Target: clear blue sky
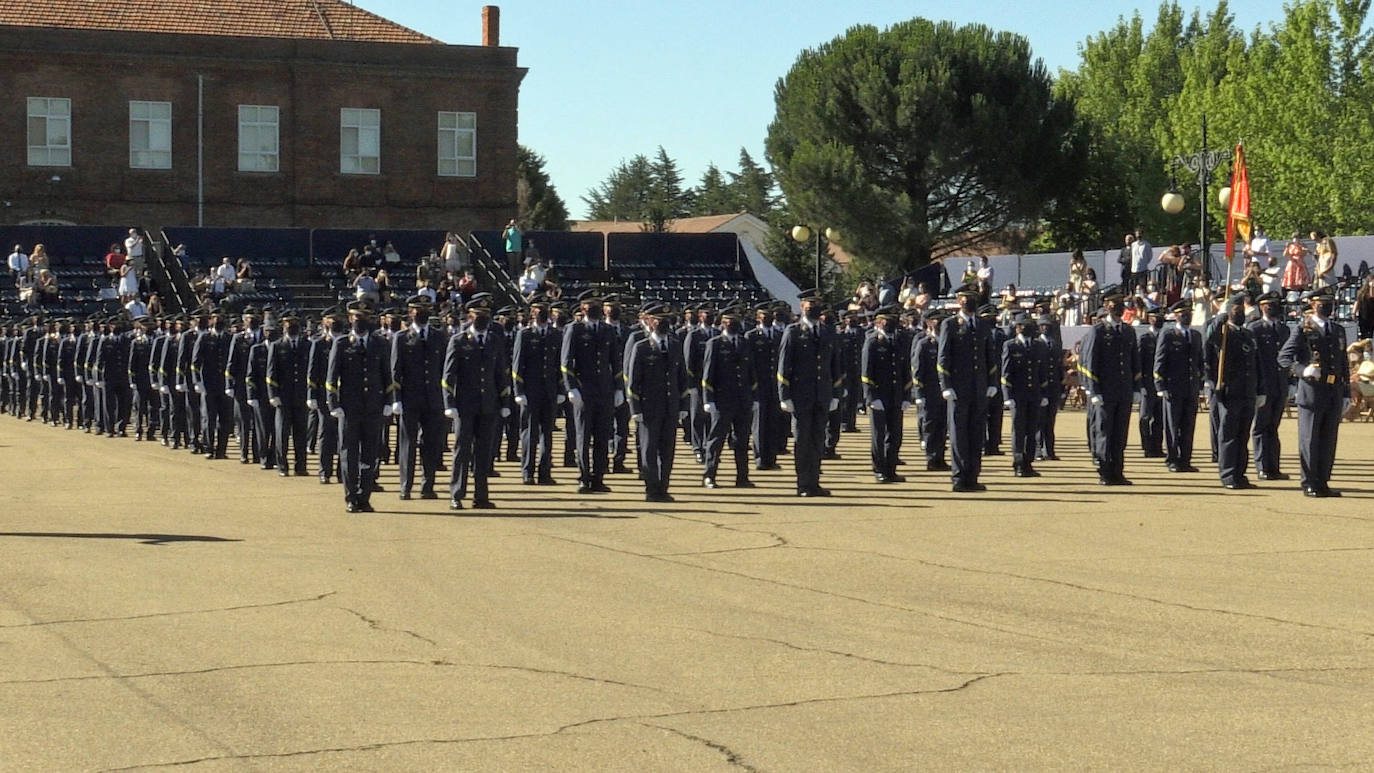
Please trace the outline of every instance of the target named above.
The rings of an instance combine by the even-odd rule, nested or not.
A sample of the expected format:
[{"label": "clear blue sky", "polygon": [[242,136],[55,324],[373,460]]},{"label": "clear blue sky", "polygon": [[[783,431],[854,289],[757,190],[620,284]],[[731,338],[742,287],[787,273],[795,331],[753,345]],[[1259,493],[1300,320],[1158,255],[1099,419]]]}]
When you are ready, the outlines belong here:
[{"label": "clear blue sky", "polygon": [[[620,161],[637,153],[652,154],[660,144],[679,162],[687,182],[694,185],[712,160],[724,170],[734,169],[742,146],[763,164],[763,141],[773,114],[773,88],[802,50],[832,39],[854,24],[886,25],[916,16],[980,23],[1026,36],[1052,73],[1077,67],[1079,43],[1139,9],[1149,29],[1160,6],[1123,0],[1071,1],[1052,3],[987,0],[975,3],[938,3],[927,0],[795,0],[787,3],[711,0],[690,2],[507,0],[501,3],[501,43],[519,48],[519,63],[529,69],[520,95],[520,142],[546,157],[551,178],[575,218],[584,216],[582,197]],[[355,0],[357,5],[451,44],[480,44],[482,2],[466,3],[446,0]],[[1234,0],[1229,4],[1241,30],[1281,20],[1283,0]],[[1190,12],[1197,4],[1185,1],[1180,4]]]}]

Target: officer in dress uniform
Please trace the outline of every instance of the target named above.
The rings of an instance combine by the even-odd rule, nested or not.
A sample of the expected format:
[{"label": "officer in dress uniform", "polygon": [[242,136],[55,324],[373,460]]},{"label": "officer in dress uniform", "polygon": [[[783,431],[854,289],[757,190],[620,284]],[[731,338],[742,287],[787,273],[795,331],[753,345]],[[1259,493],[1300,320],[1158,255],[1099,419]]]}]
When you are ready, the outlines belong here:
[{"label": "officer in dress uniform", "polygon": [[105,393],[101,403],[105,406],[107,433],[108,437],[126,437],[131,409],[131,392],[129,370],[130,319],[126,311],[112,318],[110,335],[100,344],[100,378]]},{"label": "officer in dress uniform", "polygon": [[1014,321],[1016,334],[1003,344],[1000,370],[1001,392],[1005,407],[1011,411],[1011,440],[1014,475],[1018,477],[1039,477],[1033,466],[1035,456],[1040,413],[1048,408],[1049,400],[1047,396],[1049,350],[1038,337],[1038,323],[1023,312]]},{"label": "officer in dress uniform", "polygon": [[865,338],[860,353],[860,381],[863,399],[871,424],[871,455],[875,479],[878,484],[902,483],[906,479],[896,471],[903,435],[904,412],[910,407],[910,398],[913,385],[910,368],[910,351],[898,334],[900,321],[899,308],[893,304],[878,309],[873,329]]},{"label": "officer in dress uniform", "polygon": [[317,448],[319,465],[318,476],[321,484],[329,484],[332,475],[338,474],[339,480],[343,480],[338,455],[340,435],[338,418],[331,413],[326,379],[331,355],[336,342],[347,337],[349,333],[349,324],[346,313],[343,309],[336,307],[325,311],[323,316],[321,334],[311,343],[310,366],[307,374],[309,394],[306,407],[318,413],[318,427]]},{"label": "officer in dress uniform", "polygon": [[417,452],[420,460],[422,482],[420,498],[437,500],[436,477],[442,461],[450,421],[444,416],[445,405],[442,386],[445,358],[451,336],[431,325],[432,305],[427,295],[415,295],[407,300],[409,323],[405,329],[394,334],[391,339],[390,362],[393,382],[397,384],[391,413],[398,419],[398,434],[400,497],[402,501],[411,500]]},{"label": "officer in dress uniform", "polygon": [[716,488],[722,453],[727,441],[734,454],[736,488],[753,488],[748,476],[750,427],[755,405],[759,402],[758,379],[754,371],[750,348],[744,336],[742,316],[738,309],[727,309],[720,314],[721,332],[706,342],[700,386],[704,402],[703,408],[711,420],[706,447],[703,485],[707,488]]},{"label": "officer in dress uniform", "polygon": [[987,402],[999,392],[992,380],[997,372],[999,355],[993,349],[993,325],[987,320],[979,319],[976,313],[980,296],[977,289],[965,285],[956,292],[960,307],[958,313],[942,322],[939,329],[937,349],[937,372],[942,396],[946,401],[947,429],[951,454],[951,476],[954,492],[974,492],[987,490],[978,480],[981,470],[981,458],[986,439]]},{"label": "officer in dress uniform", "polygon": [[590,289],[579,298],[584,319],[570,324],[564,332],[560,357],[560,367],[568,401],[572,403],[579,475],[578,493],[586,494],[611,492],[604,480],[608,464],[608,445],[612,429],[613,413],[624,401],[621,360],[624,352],[617,348],[618,337],[603,320],[601,299]]},{"label": "officer in dress uniform", "polygon": [[225,375],[230,339],[227,329],[227,316],[223,310],[213,309],[211,315],[210,328],[197,336],[192,355],[192,363],[195,393],[200,396],[203,417],[205,453],[207,459],[227,459],[227,444],[232,422],[232,400],[225,396]]},{"label": "officer in dress uniform", "polygon": [[[1218,462],[1218,439],[1220,427],[1219,419],[1220,415],[1216,404],[1217,398],[1210,387],[1204,386],[1204,393],[1208,408],[1208,429],[1211,460],[1214,464]],[[1218,327],[1226,320],[1224,310],[1218,312],[1205,322],[1202,333],[1202,339],[1204,343],[1204,350],[1206,345],[1218,331]]]},{"label": "officer in dress uniform", "polygon": [[1154,391],[1162,403],[1167,468],[1172,472],[1197,472],[1192,463],[1195,429],[1204,362],[1204,347],[1201,333],[1191,327],[1192,302],[1184,299],[1172,307],[1175,323],[1158,333],[1152,370]]},{"label": "officer in dress uniform", "polygon": [[487,479],[495,448],[493,439],[511,410],[504,404],[510,390],[504,331],[491,325],[490,308],[483,298],[468,303],[469,323],[466,330],[450,338],[446,352],[442,385],[445,403],[445,416],[453,420],[456,436],[450,486],[450,509],[459,510],[466,495],[469,477],[473,480],[474,509],[490,509],[496,507],[489,497]]},{"label": "officer in dress uniform", "polygon": [[144,316],[134,320],[135,331],[129,345],[128,371],[133,394],[132,407],[136,441],[153,440],[153,429],[156,424],[154,409],[156,394],[152,385],[150,370],[153,340],[149,333],[154,324],[150,317]]},{"label": "officer in dress uniform", "polygon": [[687,372],[682,359],[682,346],[672,333],[673,312],[665,306],[655,310],[652,331],[634,341],[625,369],[626,386],[633,419],[638,427],[637,444],[640,471],[645,484],[647,502],[671,502],[675,499],[668,492],[674,456],[677,425],[686,418],[685,402],[688,396]]},{"label": "officer in dress uniform", "polygon": [[1330,287],[1307,292],[1305,296],[1312,307],[1312,315],[1294,328],[1279,354],[1279,366],[1297,370],[1299,379],[1295,401],[1298,408],[1299,453],[1302,470],[1302,484],[1305,495],[1315,497],[1340,497],[1340,492],[1330,488],[1329,483],[1334,463],[1339,424],[1349,405],[1349,364],[1346,353],[1346,330],[1330,319],[1335,307],[1335,297]]},{"label": "officer in dress uniform", "polygon": [[[623,401],[615,408],[611,444],[611,473],[616,474],[628,474],[630,471],[625,463],[628,452],[629,436],[631,429],[631,413],[628,401]],[[623,321],[624,309],[620,297],[613,294],[603,298],[603,314],[609,327],[615,336],[615,345],[622,354],[622,364],[632,327]],[[620,382],[625,383],[625,375],[622,371],[618,376]]]},{"label": "officer in dress uniform", "polygon": [[75,365],[76,359],[77,340],[75,321],[69,318],[64,320],[60,330],[62,340],[59,346],[59,358],[64,400],[62,420],[66,429],[72,429],[79,417],[81,384],[76,380],[77,373]]},{"label": "officer in dress uniform", "polygon": [[178,389],[178,356],[183,338],[190,325],[190,318],[185,314],[180,314],[172,319],[172,326],[162,348],[159,366],[160,389],[164,407],[164,421],[168,426],[168,432],[162,442],[175,450],[182,448],[190,443],[190,436],[187,424],[186,405],[183,394]]},{"label": "officer in dress uniform", "polygon": [[999,311],[998,307],[991,304],[984,304],[977,309],[980,320],[986,323],[990,331],[990,343],[995,356],[996,363],[994,371],[989,374],[989,385],[997,390],[987,401],[987,416],[983,456],[998,456],[1005,455],[1000,446],[1003,432],[1003,421],[1005,409],[1003,395],[1001,394],[1000,363],[1003,347],[1010,336],[1007,329],[998,323]]},{"label": "officer in dress uniform", "polygon": [[1121,319],[1124,296],[1118,287],[1103,291],[1103,300],[1106,317],[1092,326],[1084,340],[1080,352],[1080,370],[1085,391],[1088,396],[1092,446],[1101,484],[1110,486],[1131,485],[1124,475],[1124,452],[1127,444],[1133,395],[1139,385],[1138,350],[1134,330]]},{"label": "officer in dress uniform", "polygon": [[544,300],[537,300],[530,305],[531,322],[517,331],[512,358],[512,388],[515,403],[520,411],[521,438],[520,443],[522,482],[527,485],[556,485],[551,473],[554,419],[565,398],[561,386],[559,359],[561,351],[561,332],[553,326],[550,304]]},{"label": "officer in dress uniform", "polygon": [[374,512],[370,502],[377,476],[382,421],[391,414],[391,399],[394,389],[389,370],[389,352],[382,338],[373,329],[372,309],[365,302],[354,302],[347,307],[353,331],[334,340],[324,381],[330,414],[339,422],[339,455],[347,512]]},{"label": "officer in dress uniform", "polygon": [[819,485],[824,441],[824,432],[829,414],[838,408],[843,379],[834,330],[821,321],[823,298],[813,289],[802,296],[802,318],[787,327],[780,342],[779,361],[776,375],[780,408],[791,416],[795,442],[794,457],[798,497],[830,496],[830,492]]},{"label": "officer in dress uniform", "polygon": [[1235,490],[1256,488],[1245,476],[1249,465],[1248,440],[1257,404],[1267,401],[1257,396],[1259,371],[1258,350],[1250,331],[1245,325],[1246,295],[1238,294],[1228,299],[1224,310],[1225,318],[1206,345],[1207,386],[1216,397],[1216,409],[1218,413],[1218,462],[1221,481],[1225,488]]},{"label": "officer in dress uniform", "polygon": [[264,449],[266,438],[258,434],[255,411],[249,404],[247,375],[251,348],[262,340],[261,326],[263,317],[254,309],[250,306],[243,311],[243,330],[233,335],[230,342],[226,371],[226,391],[233,404],[235,424],[239,441],[240,462],[244,464],[261,462],[266,465]]},{"label": "officer in dress uniform", "polygon": [[[780,435],[786,432],[785,426],[786,418],[775,401],[770,399],[759,399],[753,413],[751,431],[755,469],[760,470],[771,470],[780,469],[777,461]],[[774,326],[774,302],[759,305],[755,309],[756,326],[747,332],[745,337],[750,353],[751,367],[757,379],[761,373],[765,381],[768,374],[776,373],[781,337],[781,331]]]},{"label": "officer in dress uniform", "polygon": [[267,349],[266,385],[268,402],[275,414],[274,434],[276,458],[279,474],[286,478],[293,468],[297,476],[308,476],[307,456],[308,372],[310,364],[310,344],[304,337],[300,319],[292,314],[282,318],[284,336],[270,343]]},{"label": "officer in dress uniform", "polygon": [[275,432],[276,420],[276,411],[270,400],[268,386],[266,382],[269,363],[269,346],[280,338],[279,322],[275,316],[266,319],[261,328],[262,338],[249,347],[247,369],[245,375],[247,386],[247,401],[252,419],[254,436],[260,438],[259,447],[261,469],[268,470],[280,464]]},{"label": "officer in dress uniform", "polygon": [[1289,337],[1289,329],[1283,318],[1282,298],[1277,291],[1264,294],[1257,300],[1262,316],[1248,325],[1258,350],[1259,384],[1257,393],[1265,398],[1262,403],[1257,399],[1252,435],[1255,470],[1260,480],[1287,480],[1289,476],[1280,471],[1280,445],[1278,430],[1288,395],[1289,372],[1279,365],[1279,352]]},{"label": "officer in dress uniform", "polygon": [[[842,371],[844,378],[844,395],[841,399],[841,408],[831,420],[832,425],[838,424],[838,429],[846,433],[858,433],[857,414],[863,400],[863,392],[861,378],[861,365],[862,351],[869,333],[858,313],[848,310],[844,315],[842,325],[837,332],[840,345],[840,355]],[[833,444],[828,450],[834,450]]]},{"label": "officer in dress uniform", "polygon": [[922,316],[923,328],[912,336],[910,358],[913,381],[913,401],[919,411],[919,433],[928,471],[949,471],[950,467],[946,459],[948,419],[947,405],[942,393],[938,372],[938,335],[940,324],[948,317],[943,310],[927,309]]},{"label": "officer in dress uniform", "polygon": [[[1164,431],[1163,402],[1158,396],[1153,379],[1143,379],[1139,395],[1139,416],[1138,425],[1143,458],[1165,458],[1163,435]],[[1142,369],[1153,365],[1158,342],[1165,323],[1166,310],[1162,305],[1146,309],[1145,315],[1148,325],[1141,329],[1137,337],[1138,361]]]},{"label": "officer in dress uniform", "polygon": [[170,407],[167,396],[167,386],[164,363],[164,357],[168,343],[172,341],[171,333],[173,324],[170,317],[159,315],[156,319],[155,333],[152,337],[149,362],[150,379],[153,390],[153,406],[157,423],[155,431],[164,447],[170,444],[171,424]]},{"label": "officer in dress uniform", "polygon": [[1057,318],[1046,311],[1038,317],[1038,340],[1044,344],[1047,356],[1045,397],[1048,402],[1039,413],[1036,444],[1036,460],[1059,461],[1055,451],[1055,431],[1058,410],[1064,399],[1064,379],[1065,371],[1063,346],[1060,328]]},{"label": "officer in dress uniform", "polygon": [[710,428],[710,417],[704,410],[705,401],[700,384],[706,342],[716,334],[714,312],[709,306],[703,305],[697,308],[697,323],[682,334],[682,356],[686,369],[690,394],[688,436],[696,461],[704,463]]}]

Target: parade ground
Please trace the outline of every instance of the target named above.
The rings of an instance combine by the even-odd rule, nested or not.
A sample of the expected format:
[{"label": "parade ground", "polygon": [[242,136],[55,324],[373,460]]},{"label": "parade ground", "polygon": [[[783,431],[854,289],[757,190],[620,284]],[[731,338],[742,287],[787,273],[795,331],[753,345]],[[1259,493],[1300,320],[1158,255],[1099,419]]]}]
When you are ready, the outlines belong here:
[{"label": "parade ground", "polygon": [[843,436],[842,460],[824,463],[831,499],[796,499],[790,470],[755,473],[759,488],[704,490],[690,454],[679,453],[673,504],[647,506],[634,476],[611,476],[612,495],[577,496],[572,471],[555,469],[559,487],[522,487],[514,465],[501,462],[492,495],[500,510],[448,512],[446,500],[397,502],[395,467],[385,468],[374,514],[346,515],[340,488],[228,461],[210,461],[152,443],[100,438],[0,417],[0,766],[1,771],[684,771],[1143,770],[1296,771],[1374,768],[1374,424],[1343,424],[1334,480],[1342,499],[1306,499],[1299,490],[1294,418],[1283,423],[1286,482],[1230,493],[1206,463],[1206,416],[1199,417],[1199,474],[1171,475],[1132,444],[1125,489],[1099,487],[1083,442],[1083,414],[1060,415],[1060,462],[1041,462],[1042,479],[1014,479],[1009,455],[985,460],[986,494],[950,494],[947,474],[925,472],[918,447],[908,444],[905,485],[874,486],[865,432]]}]

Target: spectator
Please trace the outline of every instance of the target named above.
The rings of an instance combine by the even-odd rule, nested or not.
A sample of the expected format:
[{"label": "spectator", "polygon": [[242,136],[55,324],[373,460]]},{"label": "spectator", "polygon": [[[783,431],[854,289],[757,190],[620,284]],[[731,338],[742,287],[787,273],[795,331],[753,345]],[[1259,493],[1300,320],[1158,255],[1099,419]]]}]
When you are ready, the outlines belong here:
[{"label": "spectator", "polygon": [[60,293],[56,278],[50,269],[44,268],[39,271],[38,280],[32,294],[37,297],[35,301],[39,306],[47,307],[55,304],[60,300]]},{"label": "spectator", "polygon": [[529,239],[524,252],[524,258],[523,265],[527,267],[531,265],[542,263],[542,257],[536,247],[533,239]]},{"label": "spectator", "polygon": [[1268,255],[1264,260],[1264,265],[1261,272],[1262,278],[1262,288],[1263,292],[1267,293],[1271,291],[1277,283],[1279,277],[1280,271],[1277,260],[1273,255]]},{"label": "spectator", "polygon": [[1152,310],[1164,305],[1165,297],[1159,288],[1158,280],[1152,279],[1147,282],[1144,295],[1142,297],[1143,304],[1141,309],[1148,310]]},{"label": "spectator", "polygon": [[1249,243],[1244,250],[1244,254],[1248,257],[1252,258],[1263,266],[1267,266],[1270,256],[1270,241],[1260,226],[1255,226],[1253,236]]},{"label": "spectator", "polygon": [[1250,260],[1246,263],[1244,272],[1240,284],[1242,290],[1253,298],[1259,296],[1263,291],[1263,277],[1259,263],[1255,260]]},{"label": "spectator", "polygon": [[1353,314],[1356,320],[1360,339],[1369,339],[1374,336],[1374,273],[1367,274],[1364,281],[1357,292],[1354,304]]},{"label": "spectator", "polygon": [[1284,269],[1281,287],[1290,294],[1300,294],[1306,290],[1311,281],[1310,271],[1306,263],[1307,249],[1300,239],[1300,233],[1294,231],[1284,251],[1287,263]]},{"label": "spectator", "polygon": [[1320,231],[1313,231],[1310,236],[1315,243],[1316,265],[1314,273],[1313,288],[1321,288],[1330,285],[1333,278],[1338,252],[1334,240]]},{"label": "spectator", "polygon": [[254,270],[250,260],[245,257],[238,259],[236,267],[236,280],[240,281],[247,280],[252,280],[254,277]]},{"label": "spectator", "polygon": [[230,257],[226,256],[222,258],[221,263],[215,270],[215,277],[223,281],[224,288],[222,292],[227,292],[237,280],[237,271]]},{"label": "spectator", "polygon": [[1191,298],[1193,310],[1192,317],[1193,324],[1203,325],[1213,316],[1212,309],[1212,292],[1205,278],[1199,276],[1195,280],[1191,293]]},{"label": "spectator", "polygon": [[911,276],[907,276],[903,281],[902,286],[898,295],[898,303],[904,308],[910,308],[911,299],[916,295],[917,289],[915,279]]},{"label": "spectator", "polygon": [[1134,234],[1129,233],[1124,236],[1124,245],[1118,254],[1117,261],[1120,267],[1120,282],[1123,288],[1129,287],[1132,273],[1132,260],[1133,244],[1135,239]]},{"label": "spectator", "polygon": [[126,262],[119,268],[118,272],[119,278],[117,288],[117,292],[121,297],[136,296],[139,291],[139,280],[137,275],[131,262]]},{"label": "spectator", "polygon": [[1137,228],[1134,235],[1134,240],[1131,246],[1131,262],[1132,280],[1126,287],[1133,287],[1145,283],[1153,261],[1153,248],[1149,241],[1145,238],[1141,229]]},{"label": "spectator", "polygon": [[136,319],[148,315],[149,311],[148,305],[141,300],[137,294],[121,296],[124,301],[124,308],[129,314],[131,318]]},{"label": "spectator", "polygon": [[1078,294],[1071,280],[1057,293],[1054,300],[1062,325],[1067,326],[1075,326],[1080,324],[1080,310],[1078,304]]},{"label": "spectator", "polygon": [[164,311],[162,303],[158,294],[154,292],[150,294],[147,303],[147,314],[153,316],[162,315]]},{"label": "spectator", "polygon": [[1079,315],[1080,325],[1092,319],[1100,304],[1100,290],[1094,268],[1087,268],[1078,294],[1079,306]]},{"label": "spectator", "polygon": [[388,266],[394,266],[401,263],[402,259],[395,247],[393,243],[388,241],[383,250],[383,262]]},{"label": "spectator", "polygon": [[133,263],[135,274],[142,277],[145,267],[144,261],[145,255],[145,244],[142,234],[135,228],[129,228],[128,236],[125,240],[125,252],[128,262]]},{"label": "spectator", "polygon": [[977,271],[974,260],[967,261],[965,269],[961,279],[961,284],[966,286],[976,284],[977,280]]},{"label": "spectator", "polygon": [[923,312],[928,309],[933,298],[928,284],[924,283],[920,283],[916,293],[911,301],[910,308],[919,312]]},{"label": "spectator", "polygon": [[432,287],[427,279],[418,280],[416,294],[426,296],[432,305],[438,305],[438,294],[433,286]]},{"label": "spectator", "polygon": [[30,265],[29,270],[30,276],[35,276],[44,269],[50,268],[49,261],[45,246],[40,243],[35,245],[30,256]]},{"label": "spectator", "polygon": [[1074,249],[1071,255],[1071,259],[1069,269],[1069,287],[1075,293],[1079,291],[1085,273],[1088,267],[1086,260],[1081,249]]},{"label": "spectator", "polygon": [[465,304],[478,292],[478,287],[473,270],[470,268],[464,271],[462,277],[457,283],[455,288],[459,294],[461,303]]},{"label": "spectator", "polygon": [[27,277],[29,275],[30,259],[28,255],[23,252],[22,245],[15,243],[13,251],[8,257],[7,264],[16,287],[19,285],[19,277],[22,275]]},{"label": "spectator", "polygon": [[543,287],[547,280],[548,269],[547,265],[541,262],[530,263],[529,268],[533,273],[534,278],[540,287]]},{"label": "spectator", "polygon": [[388,272],[383,268],[377,270],[375,280],[379,303],[389,303],[391,298],[391,290]]},{"label": "spectator", "polygon": [[513,278],[519,277],[523,262],[523,235],[514,217],[508,223],[502,233],[507,260],[509,276]]},{"label": "spectator", "polygon": [[417,286],[422,281],[430,284],[431,288],[435,287],[444,277],[444,269],[442,260],[439,256],[437,249],[431,248],[428,255],[417,264],[416,271],[416,278]]},{"label": "spectator", "polygon": [[525,270],[520,279],[519,284],[519,290],[522,296],[528,301],[541,289],[541,283],[535,278],[534,266],[530,266]]},{"label": "spectator", "polygon": [[467,244],[455,232],[449,232],[446,237],[441,255],[445,271],[459,275],[470,266],[470,256]]},{"label": "spectator", "polygon": [[562,299],[563,293],[561,286],[551,279],[546,280],[546,287],[545,296],[547,301],[554,303]]},{"label": "spectator", "polygon": [[105,257],[105,263],[107,271],[107,276],[114,277],[119,277],[123,266],[126,264],[126,257],[121,251],[119,244],[111,244],[109,251]]},{"label": "spectator", "polygon": [[976,274],[977,278],[985,287],[990,289],[994,284],[994,269],[990,266],[988,257],[984,255],[979,257],[979,266]]},{"label": "spectator", "polygon": [[380,253],[375,246],[375,239],[373,243],[364,246],[360,256],[360,263],[363,270],[371,270],[379,268],[381,264],[381,257]]},{"label": "spectator", "polygon": [[378,285],[370,270],[364,270],[354,280],[352,284],[355,291],[355,299],[376,305],[379,301]]},{"label": "spectator", "polygon": [[189,271],[189,266],[187,249],[184,243],[180,243],[172,250],[172,255],[178,262],[183,271]]},{"label": "spectator", "polygon": [[351,281],[357,277],[362,271],[361,257],[359,251],[355,249],[351,249],[343,260],[341,269],[345,277]]}]

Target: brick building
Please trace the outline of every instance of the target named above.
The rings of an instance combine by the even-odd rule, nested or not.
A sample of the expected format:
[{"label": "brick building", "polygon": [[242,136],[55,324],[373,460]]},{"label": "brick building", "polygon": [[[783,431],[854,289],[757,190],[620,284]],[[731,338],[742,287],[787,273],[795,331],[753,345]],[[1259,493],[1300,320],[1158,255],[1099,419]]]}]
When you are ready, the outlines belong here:
[{"label": "brick building", "polygon": [[517,49],[499,46],[498,9],[482,8],[483,46],[448,45],[337,0],[0,0],[0,160],[0,223],[55,222],[102,224],[468,229],[497,226],[515,214],[518,89],[525,71],[516,64]]}]

